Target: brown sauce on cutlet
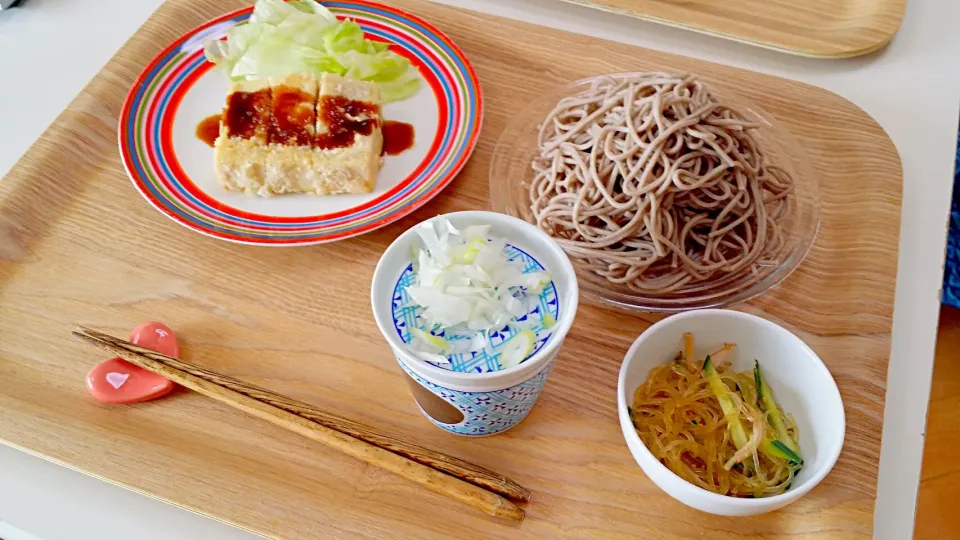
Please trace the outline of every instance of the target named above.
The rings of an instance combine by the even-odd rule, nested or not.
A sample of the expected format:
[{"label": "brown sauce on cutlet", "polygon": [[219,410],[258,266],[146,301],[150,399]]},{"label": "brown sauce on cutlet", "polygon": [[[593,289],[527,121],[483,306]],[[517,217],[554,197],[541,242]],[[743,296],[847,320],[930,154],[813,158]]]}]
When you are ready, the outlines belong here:
[{"label": "brown sauce on cutlet", "polygon": [[266,137],[267,129],[271,115],[272,102],[270,89],[263,89],[255,92],[236,92],[229,95],[224,120],[228,136],[244,139],[251,139],[259,136]]},{"label": "brown sauce on cutlet", "polygon": [[326,133],[318,133],[314,141],[314,147],[321,149],[331,149],[348,147],[354,144],[357,135],[369,136],[379,124],[380,107],[368,102],[352,100],[342,96],[323,96],[318,100],[317,113],[322,119],[328,130]]},{"label": "brown sauce on cutlet", "polygon": [[214,114],[203,119],[197,126],[195,132],[197,138],[207,144],[208,146],[213,147],[219,135],[222,114]]},{"label": "brown sauce on cutlet", "polygon": [[273,89],[273,120],[270,125],[269,138],[271,143],[289,145],[310,146],[314,138],[315,113],[314,108],[315,96],[296,88],[285,86],[278,86]]},{"label": "brown sauce on cutlet", "polygon": [[414,126],[411,124],[397,121],[387,120],[383,122],[382,128],[383,141],[382,154],[387,155],[397,155],[413,147],[415,140]]}]

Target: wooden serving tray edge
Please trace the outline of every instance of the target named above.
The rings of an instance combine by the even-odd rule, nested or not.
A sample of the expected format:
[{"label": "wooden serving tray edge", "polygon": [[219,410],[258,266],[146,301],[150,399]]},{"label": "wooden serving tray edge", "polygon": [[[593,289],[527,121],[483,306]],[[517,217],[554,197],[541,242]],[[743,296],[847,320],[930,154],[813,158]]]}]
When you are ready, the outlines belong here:
[{"label": "wooden serving tray edge", "polygon": [[[480,527],[493,538],[553,538],[583,530],[613,534],[660,534],[665,538],[683,538],[718,529],[762,539],[797,533],[867,537],[871,532],[895,279],[901,184],[900,162],[892,143],[871,117],[842,97],[806,84],[414,0],[393,2],[433,22],[464,48],[480,74],[488,105],[483,137],[470,164],[446,192],[412,217],[376,233],[331,246],[290,250],[249,251],[195,235],[160,216],[130,188],[116,150],[116,115],[132,80],[153,55],[179,34],[241,2],[169,0],[86,87],[0,183],[0,217],[0,237],[0,408],[12,412],[0,419],[5,443],[114,483],[251,530],[284,538],[304,532],[393,531],[397,537],[460,537]],[[421,218],[438,212],[488,207],[486,185],[489,154],[512,110],[533,98],[540,88],[596,73],[667,68],[701,73],[707,81],[749,83],[745,96],[758,102],[796,134],[823,173],[824,226],[808,260],[781,287],[741,308],[788,325],[824,358],[839,381],[848,411],[847,446],[834,472],[810,495],[782,512],[736,521],[699,514],[669,499],[645,478],[625,450],[609,397],[623,351],[654,316],[634,317],[585,304],[542,399],[529,419],[509,434],[479,441],[450,438],[426,423],[415,409],[364,308],[331,325],[295,297],[287,308],[254,305],[239,292],[210,285],[222,260],[253,272],[258,252],[293,269],[317,255],[331,261],[333,276],[347,273],[366,280],[379,252],[394,235]],[[467,511],[188,394],[137,407],[108,407],[91,403],[82,386],[82,374],[97,359],[67,337],[72,323],[82,323],[123,335],[133,325],[154,316],[185,329],[185,353],[225,372],[320,405],[338,406],[348,415],[512,476],[536,491],[527,522],[516,530]],[[308,354],[289,345],[272,353],[276,362],[333,362],[360,382],[381,385],[389,407],[349,402],[345,381],[309,371],[299,378],[258,363],[233,341],[261,344],[279,330],[292,337],[313,332],[320,341],[344,333],[344,349],[320,351],[298,336]],[[164,236],[175,239],[188,255],[203,253],[190,279],[141,250]],[[104,282],[100,272],[150,280],[169,300],[140,298],[123,282]],[[533,58],[518,58],[494,48],[496,43],[518,35]],[[426,503],[443,510],[444,517],[425,522],[402,517]],[[290,510],[242,496],[251,488],[300,506]],[[218,304],[238,319],[262,316],[266,328],[251,330],[215,311]],[[346,307],[344,293],[321,287],[332,310]],[[549,471],[537,464],[536,447],[557,456]],[[559,62],[572,47],[586,60],[572,66]],[[216,462],[194,456],[196,447],[220,453]],[[522,449],[514,463],[501,464],[498,453]],[[137,427],[158,421],[160,436]],[[364,329],[362,337],[343,332],[354,323]],[[602,483],[590,478],[590,470],[604,470]],[[63,284],[64,271],[73,271],[74,283]],[[145,470],[126,466],[132,457]],[[364,509],[375,500],[378,513]],[[644,511],[633,505],[642,496]],[[356,265],[339,266],[350,257]]]},{"label": "wooden serving tray edge", "polygon": [[[771,29],[750,27],[749,23],[740,22],[737,29],[728,21],[696,12],[696,7],[685,6],[664,8],[659,4],[667,3],[662,0],[559,0],[571,4],[687,30],[794,55],[816,58],[839,59],[868,55],[881,49],[889,43],[900,28],[906,9],[906,0],[875,0],[878,4],[883,5],[887,16],[894,18],[890,21],[874,20],[866,16],[860,25],[850,24],[843,41],[816,38],[814,34],[819,31],[808,27],[806,33],[798,36],[785,29],[777,36],[761,35]],[[674,17],[666,16],[660,13],[668,9],[676,9],[683,12]],[[796,26],[796,22],[791,20],[778,20],[785,26]],[[642,6],[636,8],[626,7],[627,2],[636,2]],[[875,35],[861,35],[865,28],[873,30]],[[764,14],[768,17],[776,19],[778,15]],[[880,18],[872,13],[873,19]]]}]

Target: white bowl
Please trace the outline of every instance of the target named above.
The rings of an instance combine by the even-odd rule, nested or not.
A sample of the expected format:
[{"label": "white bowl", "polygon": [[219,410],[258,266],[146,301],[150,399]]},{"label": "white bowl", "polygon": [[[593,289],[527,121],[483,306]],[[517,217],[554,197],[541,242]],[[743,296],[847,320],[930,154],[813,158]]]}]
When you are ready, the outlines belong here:
[{"label": "white bowl", "polygon": [[[716,515],[745,516],[768,512],[781,508],[805,495],[827,475],[837,461],[844,440],[845,418],[841,397],[835,381],[819,357],[794,334],[774,323],[753,315],[729,310],[710,309],[683,313],[669,317],[651,326],[633,344],[626,355],[619,374],[618,393],[618,408],[621,427],[629,449],[641,468],[654,483],[675,499],[693,508]],[[682,334],[690,331],[695,337],[696,357],[700,358],[728,342],[737,344],[731,357],[733,368],[738,372],[752,369],[754,360],[758,360],[778,402],[785,412],[793,414],[798,426],[803,467],[787,492],[767,498],[745,499],[715,494],[685,481],[659,462],[646,447],[634,429],[628,411],[634,392],[646,379],[651,368],[670,361],[682,346]]]}]

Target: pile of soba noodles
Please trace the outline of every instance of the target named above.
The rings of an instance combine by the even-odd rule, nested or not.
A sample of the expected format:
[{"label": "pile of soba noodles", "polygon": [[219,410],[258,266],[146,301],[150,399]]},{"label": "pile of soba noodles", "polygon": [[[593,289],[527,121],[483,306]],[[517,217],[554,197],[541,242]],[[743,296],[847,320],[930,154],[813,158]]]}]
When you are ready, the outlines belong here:
[{"label": "pile of soba noodles", "polygon": [[760,126],[712,95],[708,87],[692,76],[649,73],[620,78],[599,78],[581,93],[563,98],[542,123],[539,134],[539,153],[532,164],[535,174],[529,186],[532,212],[537,224],[591,271],[616,284],[647,294],[703,291],[737,287],[742,278],[756,272],[760,265],[773,263],[784,245],[782,225],[791,210],[792,177],[783,169],[770,162],[755,134]]},{"label": "pile of soba noodles", "polygon": [[724,359],[735,347],[728,343],[702,360],[693,358],[693,336],[686,333],[684,350],[678,353],[674,361],[652,369],[646,381],[636,389],[629,412],[638,436],[655,457],[677,475],[694,485],[718,494],[736,497],[759,498],[781,494],[787,490],[803,465],[799,443],[799,432],[793,417],[780,409],[757,361],[753,371],[735,372]]}]

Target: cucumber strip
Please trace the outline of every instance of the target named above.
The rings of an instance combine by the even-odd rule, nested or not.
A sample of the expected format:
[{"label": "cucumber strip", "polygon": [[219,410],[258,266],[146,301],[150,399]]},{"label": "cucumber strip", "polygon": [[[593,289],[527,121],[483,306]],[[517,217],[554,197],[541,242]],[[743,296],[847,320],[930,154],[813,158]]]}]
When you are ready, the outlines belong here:
[{"label": "cucumber strip", "polygon": [[711,389],[717,398],[728,424],[728,429],[735,446],[738,450],[746,446],[749,440],[743,425],[739,418],[739,409],[736,405],[728,387],[723,383],[713,364],[709,355],[705,359],[703,366],[703,374],[707,379]]},{"label": "cucumber strip", "polygon": [[754,375],[755,383],[757,388],[758,404],[760,408],[768,417],[770,424],[777,436],[777,440],[788,448],[795,456],[799,456],[800,449],[798,443],[789,434],[786,421],[783,417],[779,408],[774,398],[772,390],[767,384],[760,370],[758,361],[755,359]]},{"label": "cucumber strip", "polygon": [[803,462],[799,455],[778,440],[772,440],[765,438],[761,443],[759,450],[768,456],[783,459],[795,465],[802,465]]},{"label": "cucumber strip", "polygon": [[[747,444],[749,440],[744,427],[739,418],[739,411],[735,404],[728,387],[722,381],[711,360],[709,355],[703,365],[703,372],[708,381],[711,388],[718,400],[728,424],[732,440],[738,450]],[[779,441],[772,441],[768,439],[764,439],[759,446],[758,450],[768,456],[786,460],[796,465],[802,464],[802,460],[797,453]]]}]

